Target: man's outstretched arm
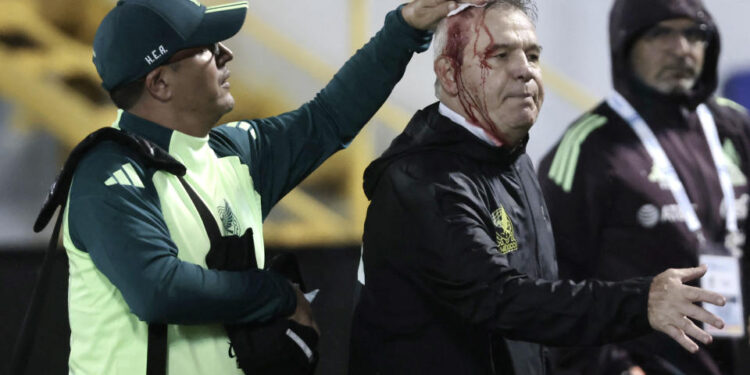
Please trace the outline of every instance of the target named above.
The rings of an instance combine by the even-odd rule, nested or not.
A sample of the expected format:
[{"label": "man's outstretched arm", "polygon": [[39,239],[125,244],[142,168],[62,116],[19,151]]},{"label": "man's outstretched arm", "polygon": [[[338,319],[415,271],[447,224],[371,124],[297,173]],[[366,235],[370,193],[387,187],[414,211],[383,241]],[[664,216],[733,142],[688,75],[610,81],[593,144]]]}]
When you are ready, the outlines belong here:
[{"label": "man's outstretched arm", "polygon": [[483,204],[469,193],[447,183],[424,181],[402,172],[394,172],[383,177],[378,185],[369,210],[366,237],[373,238],[376,243],[371,245],[404,277],[408,278],[432,300],[455,314],[456,319],[498,332],[507,338],[558,346],[593,345],[632,338],[649,332],[653,329],[666,333],[688,350],[694,351],[699,348],[688,336],[705,343],[711,342],[711,336],[691,322],[687,317],[719,327],[724,325],[720,319],[693,303],[706,302],[723,306],[724,298],[718,294],[682,284],[703,275],[705,268],[668,270],[654,278],[633,279],[621,282],[589,280],[577,283],[567,280],[554,281],[535,279],[512,267],[507,256],[500,253],[494,240],[494,233],[489,233],[484,221]]}]

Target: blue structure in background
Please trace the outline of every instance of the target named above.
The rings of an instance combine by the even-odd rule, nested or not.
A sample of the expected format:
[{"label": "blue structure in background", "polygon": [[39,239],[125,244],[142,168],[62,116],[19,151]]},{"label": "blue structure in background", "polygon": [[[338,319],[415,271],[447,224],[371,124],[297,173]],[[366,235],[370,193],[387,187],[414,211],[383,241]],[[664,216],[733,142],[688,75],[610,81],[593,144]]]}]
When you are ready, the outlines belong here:
[{"label": "blue structure in background", "polygon": [[724,96],[740,104],[746,108],[750,109],[750,70],[745,70],[734,74],[731,76],[725,85],[724,90]]}]

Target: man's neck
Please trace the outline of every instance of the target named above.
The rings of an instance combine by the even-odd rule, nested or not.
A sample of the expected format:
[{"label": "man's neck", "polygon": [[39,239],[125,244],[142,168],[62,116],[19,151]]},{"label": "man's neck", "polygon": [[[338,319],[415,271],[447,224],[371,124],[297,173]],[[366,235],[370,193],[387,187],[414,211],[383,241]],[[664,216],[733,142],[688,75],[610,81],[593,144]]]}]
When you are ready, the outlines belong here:
[{"label": "man's neck", "polygon": [[155,108],[152,106],[142,105],[131,108],[129,112],[137,116],[173,130],[195,137],[205,137],[217,122],[218,118],[212,121],[207,119],[204,119],[196,113],[188,112],[174,111],[169,108]]}]

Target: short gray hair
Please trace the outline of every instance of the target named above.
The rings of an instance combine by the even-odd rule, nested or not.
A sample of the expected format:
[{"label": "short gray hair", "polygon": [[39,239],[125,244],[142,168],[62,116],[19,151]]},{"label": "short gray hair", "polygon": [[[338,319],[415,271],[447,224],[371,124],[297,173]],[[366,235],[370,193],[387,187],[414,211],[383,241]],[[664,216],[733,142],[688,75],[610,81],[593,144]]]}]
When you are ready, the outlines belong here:
[{"label": "short gray hair", "polygon": [[[537,8],[534,0],[490,0],[483,9],[484,12],[497,7],[511,7],[521,11],[534,23],[536,23],[537,17]],[[434,55],[434,60],[436,60],[443,55],[445,46],[447,41],[447,32],[446,28],[448,17],[447,17],[440,21],[435,30],[432,44]]]}]

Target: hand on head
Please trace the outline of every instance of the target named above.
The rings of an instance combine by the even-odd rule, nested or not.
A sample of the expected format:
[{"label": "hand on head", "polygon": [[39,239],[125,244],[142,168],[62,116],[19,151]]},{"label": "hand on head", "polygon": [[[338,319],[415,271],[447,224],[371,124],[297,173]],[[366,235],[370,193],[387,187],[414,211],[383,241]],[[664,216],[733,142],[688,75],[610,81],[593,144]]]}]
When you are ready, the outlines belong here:
[{"label": "hand on head", "polygon": [[489,0],[466,0],[460,1],[432,0],[415,0],[402,8],[401,12],[404,19],[409,25],[417,29],[424,30],[433,30],[437,24],[461,3],[469,3],[479,5],[487,3]]},{"label": "hand on head", "polygon": [[694,302],[706,302],[722,307],[726,302],[724,297],[716,293],[683,284],[685,282],[697,279],[703,276],[708,269],[704,264],[698,267],[682,269],[669,269],[655,277],[651,283],[648,301],[648,316],[649,322],[653,328],[670,336],[688,351],[694,353],[700,348],[690,337],[696,339],[705,344],[709,344],[713,340],[712,336],[697,326],[691,319],[706,323],[720,329],[724,327],[724,322],[718,317],[699,306]]}]

